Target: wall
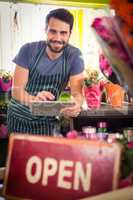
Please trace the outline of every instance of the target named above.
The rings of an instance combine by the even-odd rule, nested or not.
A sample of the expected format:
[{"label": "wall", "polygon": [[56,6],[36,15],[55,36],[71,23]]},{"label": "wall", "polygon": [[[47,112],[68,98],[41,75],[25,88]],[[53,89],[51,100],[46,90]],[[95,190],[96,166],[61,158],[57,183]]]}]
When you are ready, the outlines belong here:
[{"label": "wall", "polygon": [[[15,56],[21,46],[25,43],[45,39],[45,30],[44,32],[45,24],[45,17],[49,10],[60,6],[51,5],[29,4],[16,3],[18,4],[6,2],[0,2],[0,44],[1,42],[0,49],[0,69],[4,69],[14,71],[14,65],[12,62],[13,57]],[[82,34],[83,32],[83,40],[82,51],[84,58],[86,66],[91,66],[98,67],[98,51],[99,47],[96,40],[94,33],[91,29],[90,26],[94,18],[94,17],[104,15],[106,14],[105,10],[101,9],[86,8],[82,8],[84,14],[83,17],[83,23],[81,29],[83,29]],[[15,20],[14,21],[15,12],[17,12],[17,24]],[[75,7],[67,7],[70,9],[74,10],[80,9]],[[75,45],[75,41],[71,41],[71,43]],[[77,37],[76,33],[73,37]],[[77,24],[78,26],[78,21]]]}]

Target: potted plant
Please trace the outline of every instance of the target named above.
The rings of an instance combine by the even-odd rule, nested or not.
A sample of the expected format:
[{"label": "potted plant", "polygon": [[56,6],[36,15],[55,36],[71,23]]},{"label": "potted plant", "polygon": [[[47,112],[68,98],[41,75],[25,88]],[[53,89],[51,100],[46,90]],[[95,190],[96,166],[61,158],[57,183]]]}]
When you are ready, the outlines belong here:
[{"label": "potted plant", "polygon": [[0,88],[2,92],[9,92],[11,90],[12,82],[12,76],[10,72],[1,71],[0,74]]},{"label": "potted plant", "polygon": [[101,104],[101,98],[104,87],[104,82],[100,77],[99,79],[99,74],[98,70],[89,68],[87,68],[86,71],[86,76],[84,82],[84,94],[88,107],[93,109],[94,108],[100,108]]}]

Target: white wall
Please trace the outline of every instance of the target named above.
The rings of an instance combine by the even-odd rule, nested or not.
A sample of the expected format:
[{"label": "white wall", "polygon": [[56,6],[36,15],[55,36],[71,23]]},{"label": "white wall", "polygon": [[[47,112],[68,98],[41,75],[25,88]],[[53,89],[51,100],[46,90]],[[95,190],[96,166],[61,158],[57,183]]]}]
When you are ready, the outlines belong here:
[{"label": "white wall", "polygon": [[83,54],[86,66],[87,67],[91,67],[98,68],[99,64],[99,51],[100,47],[97,41],[97,39],[94,31],[91,27],[92,21],[93,23],[94,18],[104,16],[108,14],[106,10],[102,9],[96,9],[90,8],[83,11],[85,12],[84,19],[84,35],[83,40],[84,38],[83,44],[84,42]]},{"label": "white wall", "polygon": [[[14,65],[12,62],[13,57],[15,56],[22,44],[33,41],[36,41],[45,39],[45,30],[44,32],[45,24],[45,17],[50,10],[60,6],[43,5],[25,4],[19,3],[15,4],[7,2],[0,2],[0,69],[10,70],[13,71],[14,69]],[[84,9],[83,31],[84,35],[83,40],[83,48],[82,50],[86,66],[98,67],[98,54],[99,46],[97,43],[94,33],[91,29],[90,26],[94,18],[94,17],[98,16],[105,15],[105,11],[104,10],[96,9],[91,9],[84,8],[83,11]],[[14,16],[16,11],[17,13],[17,25],[15,25],[14,20]],[[73,9],[75,8],[69,7],[69,9]]]},{"label": "white wall", "polygon": [[[45,20],[46,10],[49,10],[50,7],[46,6],[42,6],[30,4],[22,4],[2,3],[0,1],[0,54],[0,69],[13,70],[14,66],[12,62],[13,57],[15,56],[22,44],[33,41],[38,41],[36,40],[44,39],[44,30]],[[17,13],[17,27],[14,22],[14,16],[16,11]]]},{"label": "white wall", "polygon": [[7,3],[1,3],[0,6],[0,68],[4,67],[8,68],[11,64],[12,49],[11,34],[11,29],[10,12],[10,5]]}]

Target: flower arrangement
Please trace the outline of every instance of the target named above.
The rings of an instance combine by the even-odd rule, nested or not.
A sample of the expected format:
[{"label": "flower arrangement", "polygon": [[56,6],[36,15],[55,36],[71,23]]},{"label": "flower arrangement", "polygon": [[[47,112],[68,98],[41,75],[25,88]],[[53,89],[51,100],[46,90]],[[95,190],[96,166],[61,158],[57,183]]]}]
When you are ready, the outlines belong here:
[{"label": "flower arrangement", "polygon": [[85,72],[86,72],[86,74],[84,82],[84,93],[87,104],[89,108],[100,108],[101,104],[101,96],[104,88],[104,84],[105,84],[103,80],[100,77],[99,79],[99,74],[98,70],[89,68],[87,68]]},{"label": "flower arrangement", "polygon": [[[130,83],[127,80],[131,79],[132,84],[132,78],[130,78],[133,72],[133,36],[132,32],[133,28],[133,21],[132,17],[133,9],[133,1],[123,0],[110,0],[110,8],[115,10],[115,15],[112,15],[110,12],[108,17],[95,18],[92,24],[92,27],[95,31],[98,40],[101,46],[103,53],[100,58],[100,68],[104,75],[110,79],[109,77],[115,74],[115,82],[119,81],[126,88],[128,83],[128,89],[131,93],[133,95],[132,91],[132,87],[130,87]],[[132,137],[129,141],[128,138],[124,136],[123,139],[119,139],[119,142],[123,144],[123,155],[121,167],[121,173],[120,188],[126,186],[133,185],[133,134],[133,130],[128,132],[128,136]]]},{"label": "flower arrangement", "polygon": [[[106,16],[99,18],[95,18],[92,24],[92,27],[94,31],[101,46],[101,47],[103,54],[100,58],[100,67],[102,72],[108,79],[114,83],[118,83],[122,85],[122,86],[126,88],[127,92],[130,92],[132,95],[132,78],[131,74],[133,74],[133,50],[132,23],[132,19],[131,14],[133,11],[133,6],[132,2],[127,2],[127,0],[118,1],[116,0],[111,0],[110,5],[110,7],[114,9],[115,11],[115,15],[114,15],[110,12],[108,16]],[[129,10],[128,15],[126,11],[128,6]],[[127,85],[128,83],[128,87],[127,89]],[[111,70],[112,67],[112,72]]]},{"label": "flower arrangement", "polygon": [[100,77],[100,72],[96,69],[89,67],[91,68],[87,67],[89,68],[86,68],[85,73],[85,78],[84,83],[85,87],[91,87],[95,85],[99,85],[101,92],[104,88],[105,82],[105,80],[103,80],[103,77]]},{"label": "flower arrangement", "polygon": [[113,72],[109,62],[105,56],[103,55],[105,54],[100,54],[99,58],[99,62],[100,68],[103,73],[106,77],[110,77],[112,73]]},{"label": "flower arrangement", "polygon": [[11,92],[12,82],[12,76],[11,72],[8,72],[3,70],[3,72],[1,69],[0,74],[0,110],[3,114],[3,111],[5,114],[7,105],[8,104],[11,97],[11,93],[10,90]]},{"label": "flower arrangement", "polygon": [[11,90],[12,82],[12,73],[10,72],[4,71],[0,71],[0,91],[5,92],[9,92]]},{"label": "flower arrangement", "polygon": [[99,40],[100,44],[101,42],[101,47],[103,47],[104,43],[105,42],[108,48],[109,46],[116,54],[121,59],[125,62],[130,65],[132,64],[132,60],[131,62],[129,55],[124,46],[123,41],[122,43],[120,36],[119,38],[117,33],[116,35],[116,30],[114,24],[114,22],[111,17],[103,17],[99,18],[95,18],[92,24],[92,26],[95,30],[97,34],[102,40],[103,41]]},{"label": "flower arrangement", "polygon": [[84,76],[86,76],[85,79],[84,83],[85,81],[85,86],[88,86],[86,87],[91,86],[98,83],[99,81],[99,72],[95,69],[87,68],[85,71],[86,75]]}]

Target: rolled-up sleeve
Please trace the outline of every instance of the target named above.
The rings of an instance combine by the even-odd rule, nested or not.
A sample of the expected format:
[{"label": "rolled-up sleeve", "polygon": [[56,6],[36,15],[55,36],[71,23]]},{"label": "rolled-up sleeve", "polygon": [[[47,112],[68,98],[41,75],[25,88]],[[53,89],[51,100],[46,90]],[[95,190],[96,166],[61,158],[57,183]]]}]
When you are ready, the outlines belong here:
[{"label": "rolled-up sleeve", "polygon": [[30,52],[29,43],[28,43],[24,45],[23,45],[20,49],[18,53],[13,60],[14,63],[25,68],[29,68],[30,62]]},{"label": "rolled-up sleeve", "polygon": [[70,75],[76,75],[82,73],[84,70],[84,61],[82,55],[82,54],[78,48],[74,53],[73,51],[73,54],[71,62]]}]

